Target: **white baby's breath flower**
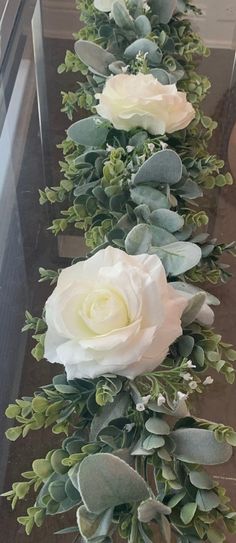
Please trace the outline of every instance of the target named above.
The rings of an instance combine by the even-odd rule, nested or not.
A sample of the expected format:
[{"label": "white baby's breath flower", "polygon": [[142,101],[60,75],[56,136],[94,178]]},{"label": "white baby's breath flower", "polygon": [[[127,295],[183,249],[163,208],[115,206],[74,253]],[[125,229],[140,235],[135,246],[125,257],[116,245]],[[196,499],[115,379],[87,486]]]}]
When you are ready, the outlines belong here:
[{"label": "white baby's breath flower", "polygon": [[157,403],[159,407],[164,404],[166,403],[166,399],[164,395],[160,393],[158,396],[157,401]]},{"label": "white baby's breath flower", "polygon": [[125,65],[127,66],[122,66],[121,69],[123,73],[127,73],[130,67],[129,65]]},{"label": "white baby's breath flower", "polygon": [[134,146],[128,145],[127,144],[126,149],[128,153],[132,152],[135,148]]},{"label": "white baby's breath flower", "polygon": [[[132,379],[146,371],[151,371],[158,367],[167,355],[170,345],[182,334],[181,317],[186,305],[185,298],[168,284],[163,264],[157,255],[128,255],[124,251],[111,247],[107,247],[86,260],[78,262],[60,273],[56,288],[46,303],[46,322],[48,327],[45,338],[45,357],[52,363],[56,362],[64,364],[68,379],[83,378],[94,378],[109,373],[123,376]],[[140,398],[135,403],[148,401],[148,397]]]},{"label": "white baby's breath flower", "polygon": [[182,378],[186,381],[191,381],[193,380],[193,376],[188,372],[186,373],[182,373],[180,374]]},{"label": "white baby's breath flower", "polygon": [[196,365],[193,364],[192,360],[188,360],[186,364],[186,365],[189,369],[193,369],[196,368]]},{"label": "white baby's breath flower", "polygon": [[96,108],[98,113],[101,117],[110,121],[116,129],[128,131],[134,128],[142,128],[153,135],[163,135],[166,133],[171,133],[186,128],[195,116],[195,111],[191,103],[187,101],[186,93],[178,91],[175,84],[167,85],[163,85],[151,74],[138,73],[137,75],[122,73],[107,79],[102,92],[95,95],[99,102]]},{"label": "white baby's breath flower", "polygon": [[137,403],[136,406],[136,410],[140,412],[141,412],[145,411],[145,407],[146,408],[144,404],[145,403]]},{"label": "white baby's breath flower", "polygon": [[160,141],[160,143],[162,150],[165,150],[168,146],[168,144],[166,142]]},{"label": "white baby's breath flower", "polygon": [[106,150],[110,152],[114,150],[114,147],[109,144],[106,144]]},{"label": "white baby's breath flower", "polygon": [[135,423],[129,423],[125,425],[124,428],[128,433],[135,427]]},{"label": "white baby's breath flower", "polygon": [[148,143],[147,146],[148,148],[152,153],[155,149],[155,145],[152,143]]},{"label": "white baby's breath flower", "polygon": [[189,382],[189,387],[193,390],[194,390],[198,387],[198,383],[196,381],[193,381]]},{"label": "white baby's breath flower", "polygon": [[214,382],[214,380],[211,376],[207,376],[203,382],[202,384],[205,386],[210,385]]},{"label": "white baby's breath flower", "polygon": [[151,9],[150,6],[149,6],[147,1],[144,1],[143,8],[145,13],[148,13],[150,10]]}]

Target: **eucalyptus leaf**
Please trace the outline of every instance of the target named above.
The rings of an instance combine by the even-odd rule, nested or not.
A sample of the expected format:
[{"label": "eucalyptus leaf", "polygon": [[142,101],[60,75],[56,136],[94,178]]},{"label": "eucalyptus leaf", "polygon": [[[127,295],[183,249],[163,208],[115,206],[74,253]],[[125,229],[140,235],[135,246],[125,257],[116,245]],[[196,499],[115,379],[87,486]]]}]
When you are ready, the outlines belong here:
[{"label": "eucalyptus leaf", "polygon": [[152,253],[156,253],[161,259],[165,268],[167,275],[172,275],[176,276],[184,273],[198,264],[201,258],[201,249],[195,244],[188,242],[176,242],[165,246],[153,248]]},{"label": "eucalyptus leaf", "polygon": [[155,417],[151,417],[153,418],[150,418],[146,421],[145,426],[148,431],[153,434],[160,435],[168,435],[170,432],[170,428],[169,426],[163,419]]},{"label": "eucalyptus leaf", "polygon": [[169,205],[167,197],[163,193],[156,189],[148,186],[142,185],[138,185],[140,186],[135,187],[130,190],[131,199],[138,205],[142,204],[146,204],[151,209],[149,210],[153,211],[160,208],[164,208],[168,209]]},{"label": "eucalyptus leaf", "polygon": [[205,300],[207,304],[216,306],[220,304],[220,302],[218,298],[212,294],[200,288],[182,281],[175,281],[170,284],[176,289],[176,290],[188,293],[189,294],[194,295],[198,293],[202,293],[202,291],[205,295]]},{"label": "eucalyptus leaf", "polygon": [[108,65],[116,61],[114,55],[107,51],[103,48],[96,44],[92,42],[84,40],[80,40],[75,43],[75,51],[77,55],[84,64],[90,68],[95,72],[100,75],[109,75]]},{"label": "eucalyptus leaf", "polygon": [[215,508],[219,506],[220,502],[220,498],[219,497],[216,493],[211,490],[198,490],[196,498],[196,502],[200,510],[206,512],[210,511]]},{"label": "eucalyptus leaf", "polygon": [[178,189],[178,194],[183,198],[189,200],[195,199],[203,196],[203,192],[199,186],[195,181],[189,179],[179,188]]},{"label": "eucalyptus leaf", "polygon": [[125,240],[125,247],[127,254],[134,255],[147,253],[151,245],[152,239],[152,234],[150,229],[148,225],[143,224],[139,224],[134,227],[128,234]]},{"label": "eucalyptus leaf", "polygon": [[162,68],[154,68],[150,70],[150,72],[161,84],[166,85],[170,84],[170,76],[168,72]]},{"label": "eucalyptus leaf", "polygon": [[191,471],[189,474],[190,482],[191,480],[192,485],[199,489],[210,490],[215,487],[215,484],[211,477],[209,476],[207,472],[203,471]]},{"label": "eucalyptus leaf", "polygon": [[177,213],[167,209],[160,209],[153,211],[150,216],[150,219],[151,223],[167,230],[171,233],[175,232],[183,227],[184,223],[184,218]]},{"label": "eucalyptus leaf", "polygon": [[167,506],[161,502],[157,500],[151,498],[141,503],[138,508],[138,518],[140,522],[148,523],[152,520],[156,518],[157,515],[162,514],[169,515],[171,512],[171,508]]},{"label": "eucalyptus leaf", "polygon": [[186,327],[194,321],[197,317],[202,307],[206,300],[206,296],[203,292],[199,292],[192,296],[192,297],[188,302],[187,306],[184,311],[181,318],[182,323],[183,327]]},{"label": "eucalyptus leaf", "polygon": [[84,505],[83,505],[78,508],[77,513],[77,520],[81,536],[87,541],[89,541],[97,537],[104,536],[108,535],[113,515],[113,509],[109,509],[101,514],[98,515],[90,512],[87,509]]},{"label": "eucalyptus leaf", "polygon": [[152,156],[145,161],[138,171],[134,178],[134,184],[152,183],[173,185],[179,182],[182,176],[182,164],[181,160],[179,156],[174,150],[166,149],[153,154]]},{"label": "eucalyptus leaf", "polygon": [[165,441],[163,437],[155,435],[152,434],[152,435],[147,436],[143,443],[143,448],[149,451],[154,449],[161,448],[165,445]]},{"label": "eucalyptus leaf", "polygon": [[98,514],[109,508],[117,506],[122,504],[143,501],[149,497],[149,490],[147,485],[143,478],[132,468],[121,459],[109,453],[98,453],[85,458],[80,465],[78,477],[80,494],[87,509],[92,512]]},{"label": "eucalyptus leaf", "polygon": [[180,517],[182,521],[185,525],[190,524],[190,523],[193,519],[197,509],[197,504],[194,502],[189,502],[182,507],[180,513]]},{"label": "eucalyptus leaf", "polygon": [[141,38],[136,40],[127,47],[124,52],[124,57],[129,60],[136,57],[136,55],[140,53],[140,52],[144,54],[147,53],[148,58],[153,57],[153,55],[157,55],[157,59],[158,57],[160,62],[161,61],[162,55],[156,44],[152,41],[146,38]]},{"label": "eucalyptus leaf", "polygon": [[102,145],[105,143],[108,133],[108,127],[101,118],[96,115],[80,120],[76,122],[70,126],[67,132],[70,139],[76,143],[82,145],[90,147],[90,146],[94,147]]},{"label": "eucalyptus leaf", "polygon": [[120,1],[115,1],[112,5],[112,15],[114,19],[117,26],[123,29],[128,30],[134,30],[134,23],[125,5],[125,3],[121,3]]},{"label": "eucalyptus leaf", "polygon": [[180,429],[173,431],[170,435],[175,444],[176,447],[173,453],[176,458],[185,462],[206,465],[215,465],[227,462],[232,455],[232,447],[226,443],[221,443],[217,442],[214,436],[214,432],[210,430],[206,430],[195,428],[180,428]]},{"label": "eucalyptus leaf", "polygon": [[152,29],[151,24],[148,18],[144,15],[139,15],[141,16],[137,17],[134,24],[135,24],[135,29],[137,33],[140,37],[144,37],[151,33]]}]

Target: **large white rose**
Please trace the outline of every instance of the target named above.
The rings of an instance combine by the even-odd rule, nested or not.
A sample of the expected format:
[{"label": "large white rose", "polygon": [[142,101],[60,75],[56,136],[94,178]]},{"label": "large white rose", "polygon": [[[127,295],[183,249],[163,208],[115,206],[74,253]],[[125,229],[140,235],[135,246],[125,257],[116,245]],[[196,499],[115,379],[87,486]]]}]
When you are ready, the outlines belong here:
[{"label": "large white rose", "polygon": [[46,320],[48,327],[45,340],[45,357],[51,362],[59,362],[65,366],[68,379],[79,378],[93,378],[107,373],[125,376],[131,379],[144,372],[155,369],[164,359],[170,346],[182,332],[180,318],[187,303],[185,298],[168,284],[161,260],[155,255],[145,255],[131,256],[120,250],[109,247],[98,252],[86,261],[80,262],[62,271],[55,290],[46,302]]},{"label": "large white rose", "polygon": [[192,106],[187,100],[185,92],[179,92],[175,84],[171,85],[162,85],[153,75],[140,73],[136,75],[121,74],[116,75],[107,79],[103,92],[94,96],[100,101],[96,108],[99,115],[105,119],[109,120],[115,128],[127,131],[133,128],[139,127],[143,128],[153,135],[162,135],[166,133],[172,133],[188,126],[195,116],[195,112]]}]

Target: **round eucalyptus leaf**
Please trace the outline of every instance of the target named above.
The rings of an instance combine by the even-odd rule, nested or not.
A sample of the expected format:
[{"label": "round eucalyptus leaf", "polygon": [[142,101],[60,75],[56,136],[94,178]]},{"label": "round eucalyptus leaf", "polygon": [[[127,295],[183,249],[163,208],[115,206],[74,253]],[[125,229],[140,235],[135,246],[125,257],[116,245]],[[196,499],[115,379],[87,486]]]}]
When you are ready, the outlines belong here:
[{"label": "round eucalyptus leaf", "polygon": [[77,55],[84,64],[100,75],[109,75],[108,65],[116,61],[116,59],[113,54],[110,53],[100,46],[92,42],[84,40],[80,40],[75,43],[75,51]]},{"label": "round eucalyptus leaf", "polygon": [[220,443],[216,441],[213,431],[194,428],[181,428],[171,433],[171,437],[174,442],[176,447],[173,453],[176,458],[185,462],[206,465],[215,465],[227,462],[232,455],[232,447],[226,443]]},{"label": "round eucalyptus leaf", "polygon": [[110,72],[111,72],[115,75],[120,74],[118,73],[123,73],[121,69],[126,67],[126,64],[122,61],[116,61],[109,64],[109,68]]},{"label": "round eucalyptus leaf", "polygon": [[188,335],[182,335],[178,341],[178,350],[180,355],[184,357],[189,357],[194,347],[194,344],[195,342],[193,337]]},{"label": "round eucalyptus leaf", "polygon": [[152,212],[150,218],[151,223],[155,225],[165,229],[172,233],[175,232],[183,227],[184,223],[184,218],[177,213],[167,209],[159,209]]},{"label": "round eucalyptus leaf", "polygon": [[132,468],[121,459],[109,453],[98,453],[85,458],[80,465],[78,477],[79,484],[79,488],[84,504],[90,512],[99,514],[109,508],[117,506],[126,503],[131,503],[144,500],[149,497],[149,490],[147,485],[143,478]]},{"label": "round eucalyptus leaf", "polygon": [[195,199],[203,196],[203,192],[199,186],[195,181],[189,179],[179,188],[178,189],[178,194],[183,198],[189,200]]},{"label": "round eucalyptus leaf", "polygon": [[152,41],[146,38],[141,38],[136,40],[125,49],[124,53],[124,57],[128,59],[132,59],[132,58],[136,57],[137,54],[141,52],[142,54],[148,53],[148,56],[155,53],[158,49],[157,45]]},{"label": "round eucalyptus leaf", "polygon": [[151,211],[153,211],[156,209],[163,208],[169,208],[169,204],[167,198],[163,193],[156,189],[148,186],[142,185],[138,185],[140,186],[134,187],[130,192],[131,198],[136,205],[145,204],[150,208]]},{"label": "round eucalyptus leaf", "polygon": [[197,509],[197,504],[194,502],[189,502],[182,507],[180,513],[180,517],[183,523],[186,525],[190,524],[190,523],[193,519]]},{"label": "round eucalyptus leaf", "polygon": [[150,70],[150,72],[161,84],[166,85],[170,84],[171,83],[170,79],[170,75],[167,71],[162,68],[154,68]]},{"label": "round eucalyptus leaf", "polygon": [[82,145],[89,147],[93,147],[100,146],[104,144],[107,138],[108,132],[108,127],[101,118],[96,115],[80,120],[76,122],[70,126],[67,132],[69,138],[76,143]]},{"label": "round eucalyptus leaf", "polygon": [[206,298],[204,292],[198,292],[197,294],[193,295],[191,299],[188,302],[187,306],[184,311],[181,318],[182,323],[183,327],[186,327],[194,321],[197,317],[202,307],[206,300]]},{"label": "round eucalyptus leaf", "polygon": [[139,184],[147,183],[166,184],[173,185],[179,182],[182,176],[182,162],[179,156],[175,151],[168,149],[156,152],[143,163],[134,178],[134,184],[138,185]]},{"label": "round eucalyptus leaf", "polygon": [[138,508],[138,518],[140,522],[148,523],[152,520],[156,518],[157,515],[162,514],[169,515],[171,512],[171,508],[167,506],[161,502],[157,500],[151,498],[147,500],[143,502],[142,502]]},{"label": "round eucalyptus leaf", "polygon": [[143,445],[144,449],[148,450],[149,451],[153,449],[156,449],[161,448],[165,445],[165,441],[163,437],[151,434],[144,440]]},{"label": "round eucalyptus leaf", "polygon": [[209,476],[207,472],[203,471],[191,471],[189,474],[190,482],[191,480],[192,485],[199,489],[210,490],[215,487],[215,484],[211,477]]},{"label": "round eucalyptus leaf", "polygon": [[216,306],[220,304],[220,302],[218,298],[212,294],[200,288],[190,284],[180,281],[174,281],[173,283],[172,281],[172,286],[177,290],[188,293],[194,295],[198,293],[202,293],[202,291],[205,295],[206,301],[207,304],[212,305],[216,305]]},{"label": "round eucalyptus leaf", "polygon": [[65,480],[60,479],[53,482],[49,485],[49,493],[52,499],[57,502],[59,503],[64,501],[67,496],[65,489]]},{"label": "round eucalyptus leaf", "polygon": [[218,495],[214,492],[211,490],[198,490],[196,498],[196,502],[200,510],[206,512],[210,511],[220,505],[220,499]]},{"label": "round eucalyptus leaf", "polygon": [[128,393],[122,392],[115,397],[112,406],[108,404],[104,406],[99,408],[96,414],[93,418],[91,425],[90,432],[90,441],[95,441],[99,433],[103,428],[107,427],[110,422],[125,415],[129,404],[130,398]]},{"label": "round eucalyptus leaf", "polygon": [[134,30],[134,22],[130,15],[128,10],[126,7],[125,3],[126,2],[122,3],[119,1],[117,1],[113,3],[112,8],[112,15],[114,19],[117,26],[123,29],[128,30]]},{"label": "round eucalyptus leaf", "polygon": [[51,465],[54,471],[55,472],[59,474],[63,474],[67,472],[68,471],[68,467],[63,465],[62,462],[63,459],[68,457],[68,456],[67,452],[62,449],[57,449],[59,450],[55,450],[52,455],[50,461],[51,461]]},{"label": "round eucalyptus leaf", "polygon": [[145,426],[148,431],[149,432],[153,434],[160,435],[168,435],[170,432],[170,428],[169,426],[163,419],[155,417],[151,417],[153,418],[150,418],[146,421]]}]

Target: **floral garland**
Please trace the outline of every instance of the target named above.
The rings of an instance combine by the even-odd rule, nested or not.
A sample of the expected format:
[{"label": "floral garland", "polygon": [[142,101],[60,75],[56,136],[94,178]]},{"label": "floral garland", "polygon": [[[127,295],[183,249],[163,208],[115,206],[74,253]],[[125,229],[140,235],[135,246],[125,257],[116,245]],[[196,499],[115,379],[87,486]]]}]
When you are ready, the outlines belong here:
[{"label": "floral garland", "polygon": [[58,187],[51,187],[40,193],[40,203],[68,202],[68,207],[53,222],[51,230],[56,234],[71,226],[85,231],[86,242],[91,251],[88,257],[75,260],[72,266],[58,271],[40,269],[41,281],[48,280],[57,285],[46,303],[42,318],[33,317],[27,312],[25,330],[32,330],[36,344],[32,352],[35,358],[62,363],[66,372],[55,376],[52,383],[9,406],[5,414],[19,423],[6,432],[12,442],[34,430],[51,427],[54,434],[66,434],[58,449],[50,450],[45,457],[33,461],[30,471],[22,473],[23,481],[15,483],[5,495],[14,508],[33,488],[36,495],[34,503],[18,521],[29,535],[35,525],[41,527],[46,515],[62,514],[71,509],[75,509],[76,525],[59,530],[60,535],[75,532],[82,541],[94,543],[111,543],[116,532],[129,543],[152,543],[156,533],[166,543],[174,536],[177,543],[224,542],[224,530],[236,532],[236,515],[223,488],[201,467],[227,462],[236,443],[236,434],[232,428],[190,415],[189,398],[195,392],[200,393],[214,381],[208,371],[212,369],[223,374],[229,384],[234,382],[236,353],[212,328],[214,315],[211,305],[217,305],[220,301],[192,283],[226,281],[230,275],[226,265],[219,259],[224,252],[235,253],[235,243],[219,244],[204,230],[208,220],[207,214],[197,206],[203,191],[233,183],[231,174],[221,172],[225,164],[206,150],[216,123],[201,113],[200,104],[210,86],[208,80],[196,73],[196,57],[209,54],[186,18],[186,11],[198,11],[186,0],[83,0],[78,3],[85,26],[76,37],[75,54],[68,51],[59,71],[79,71],[87,77],[75,92],[63,93],[63,109],[71,119],[81,106],[91,111],[91,116],[74,123],[61,147],[66,158],[61,164],[63,179]]}]

